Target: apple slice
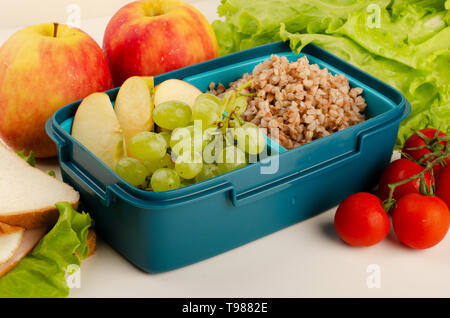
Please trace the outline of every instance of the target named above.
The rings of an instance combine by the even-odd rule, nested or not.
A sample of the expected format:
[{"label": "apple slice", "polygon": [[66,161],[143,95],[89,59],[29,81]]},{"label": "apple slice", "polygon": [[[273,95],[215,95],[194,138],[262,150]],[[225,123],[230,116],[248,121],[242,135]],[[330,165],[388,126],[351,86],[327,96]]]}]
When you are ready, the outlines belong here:
[{"label": "apple slice", "polygon": [[154,123],[152,118],[153,108],[154,108],[152,96],[153,86],[154,84],[153,77],[132,77],[126,80],[120,89],[115,102],[115,112],[123,132],[127,146],[130,139],[140,132],[149,131],[154,131]]},{"label": "apple slice", "polygon": [[113,170],[117,163],[125,154],[125,145],[124,138],[121,127],[115,113],[109,98],[105,93],[94,93],[83,100],[75,115],[72,130],[72,136],[76,139],[101,160]]},{"label": "apple slice", "polygon": [[155,89],[154,95],[154,99],[155,107],[165,102],[175,100],[183,102],[187,104],[192,107],[196,98],[203,93],[199,89],[192,85],[184,81],[176,79],[170,79],[165,81],[158,85]]},{"label": "apple slice", "polygon": [[13,256],[15,252],[19,247],[22,241],[25,229],[15,226],[11,226],[4,223],[0,223],[0,265],[6,262]]}]

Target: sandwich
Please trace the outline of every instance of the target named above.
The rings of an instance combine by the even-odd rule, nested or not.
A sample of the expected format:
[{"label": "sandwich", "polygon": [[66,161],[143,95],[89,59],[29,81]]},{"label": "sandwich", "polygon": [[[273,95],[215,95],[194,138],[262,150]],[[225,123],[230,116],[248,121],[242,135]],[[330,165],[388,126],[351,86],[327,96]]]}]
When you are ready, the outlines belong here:
[{"label": "sandwich", "polygon": [[56,179],[52,174],[46,173],[34,167],[34,160],[32,154],[26,157],[11,151],[0,143],[0,191],[1,195],[0,206],[0,297],[64,297],[68,295],[69,289],[65,280],[67,274],[66,270],[72,265],[80,265],[82,260],[95,251],[95,233],[91,230],[92,220],[88,214],[76,212],[79,202],[79,193],[70,186]]}]

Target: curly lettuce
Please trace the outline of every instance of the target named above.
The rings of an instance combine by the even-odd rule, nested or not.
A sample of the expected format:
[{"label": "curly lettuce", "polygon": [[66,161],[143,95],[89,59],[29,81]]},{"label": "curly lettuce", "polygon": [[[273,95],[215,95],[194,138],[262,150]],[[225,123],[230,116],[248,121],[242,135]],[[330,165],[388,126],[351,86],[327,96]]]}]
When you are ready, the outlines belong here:
[{"label": "curly lettuce", "polygon": [[401,125],[396,147],[401,147],[413,129],[421,129],[427,127],[440,127],[444,131],[450,134],[450,0],[404,0],[382,1],[350,0],[341,1],[333,0],[270,0],[262,2],[255,0],[223,0],[218,10],[220,15],[226,19],[213,23],[222,55],[247,48],[280,40],[289,41],[293,51],[298,52],[307,44],[313,43],[327,50],[400,90],[412,105],[412,113]]}]

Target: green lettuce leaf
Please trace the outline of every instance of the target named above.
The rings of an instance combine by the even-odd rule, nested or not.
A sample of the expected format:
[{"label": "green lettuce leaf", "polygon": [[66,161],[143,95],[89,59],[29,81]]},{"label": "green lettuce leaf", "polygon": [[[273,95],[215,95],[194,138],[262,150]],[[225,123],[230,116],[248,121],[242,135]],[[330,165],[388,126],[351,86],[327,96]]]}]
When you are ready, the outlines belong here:
[{"label": "green lettuce leaf", "polygon": [[92,223],[91,217],[86,213],[80,213],[74,210],[68,202],[61,202],[56,204],[60,214],[59,220],[49,233],[45,235],[32,252],[20,261],[13,269],[0,279],[0,298],[52,298],[67,297],[69,294],[69,288],[65,280],[66,270],[74,265],[76,267],[81,265],[81,261],[87,257],[88,253],[87,240],[88,230]]},{"label": "green lettuce leaf", "polygon": [[252,47],[281,40],[279,32],[281,23],[283,23],[289,32],[313,33],[330,32],[342,26],[350,12],[358,12],[365,9],[370,4],[375,4],[383,8],[389,6],[390,0],[283,0],[222,0],[218,10],[220,16],[225,17],[225,21],[215,21],[212,26],[215,29],[222,55]]},{"label": "green lettuce leaf", "polygon": [[30,151],[28,155],[25,154],[25,150],[21,150],[21,151],[16,152],[21,158],[27,162],[30,166],[35,167],[36,163],[36,162],[33,151]]},{"label": "green lettuce leaf", "polygon": [[450,133],[450,118],[449,114],[450,94],[450,0],[414,0],[373,1],[355,0],[337,1],[327,0],[291,1],[285,0],[261,1],[222,0],[222,4],[219,8],[219,13],[225,20],[213,23],[223,55],[246,48],[280,40],[289,41],[293,51],[298,52],[307,44],[313,43],[344,59],[401,91],[412,105],[412,113],[401,125],[396,147],[401,147],[413,129],[419,129],[427,127],[441,128],[444,132]]}]

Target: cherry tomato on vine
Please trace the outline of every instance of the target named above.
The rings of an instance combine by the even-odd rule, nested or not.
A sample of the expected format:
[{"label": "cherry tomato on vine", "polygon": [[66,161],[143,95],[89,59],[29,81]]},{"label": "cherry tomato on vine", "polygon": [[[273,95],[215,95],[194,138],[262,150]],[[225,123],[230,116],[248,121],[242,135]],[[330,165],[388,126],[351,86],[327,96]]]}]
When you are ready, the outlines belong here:
[{"label": "cherry tomato on vine", "polygon": [[446,204],[440,198],[433,196],[426,196],[414,193],[411,193],[404,196],[398,201],[396,206],[392,211],[392,220],[394,230],[398,238],[403,244],[416,249],[424,249],[429,248],[439,243],[445,236],[448,231],[450,224],[450,213]]},{"label": "cherry tomato on vine", "polygon": [[[419,173],[426,168],[408,159],[398,159],[390,164],[384,171],[379,182],[378,194],[382,200],[386,200],[389,196],[390,191],[389,184],[393,184],[407,179]],[[398,200],[403,196],[409,193],[419,193],[420,185],[420,178],[417,178],[397,187],[394,192],[394,199]],[[433,178],[429,172],[426,172],[424,176],[426,183],[428,187],[432,186],[434,182]]]},{"label": "cherry tomato on vine", "polygon": [[[402,151],[407,154],[411,156],[413,159],[417,161],[424,155],[432,152],[430,149],[426,148],[415,150],[409,150],[409,149],[418,147],[426,145],[426,141],[415,132],[412,136],[407,139],[404,146]],[[431,139],[435,136],[438,130],[431,128],[427,128],[419,131],[428,138]],[[442,164],[436,164],[433,166],[434,176],[436,177],[440,172],[442,168]],[[439,130],[438,136],[442,137],[443,136],[448,136],[444,133]],[[446,145],[446,141],[441,141],[438,143],[445,147]],[[450,165],[450,157],[446,159],[447,165]],[[435,159],[433,156],[424,162]],[[442,151],[446,150],[443,147]]]},{"label": "cherry tomato on vine", "polygon": [[354,246],[370,246],[379,242],[385,238],[389,232],[390,226],[390,221],[388,215],[383,209],[381,200],[373,194],[360,192],[352,195],[345,199],[339,206],[335,215],[334,224],[338,235],[347,243]]},{"label": "cherry tomato on vine", "polygon": [[436,184],[436,196],[437,196],[445,202],[449,208],[450,210],[450,165],[441,171],[437,179]]}]

